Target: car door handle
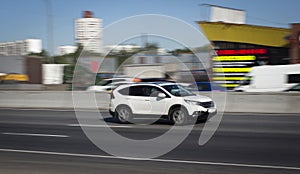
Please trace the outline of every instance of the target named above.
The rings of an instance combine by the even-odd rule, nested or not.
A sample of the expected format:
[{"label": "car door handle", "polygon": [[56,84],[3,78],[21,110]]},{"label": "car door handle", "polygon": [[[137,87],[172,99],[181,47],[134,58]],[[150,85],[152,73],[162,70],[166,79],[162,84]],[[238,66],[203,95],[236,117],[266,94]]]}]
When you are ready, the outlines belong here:
[{"label": "car door handle", "polygon": [[145,99],[145,101],[150,101],[150,99]]}]

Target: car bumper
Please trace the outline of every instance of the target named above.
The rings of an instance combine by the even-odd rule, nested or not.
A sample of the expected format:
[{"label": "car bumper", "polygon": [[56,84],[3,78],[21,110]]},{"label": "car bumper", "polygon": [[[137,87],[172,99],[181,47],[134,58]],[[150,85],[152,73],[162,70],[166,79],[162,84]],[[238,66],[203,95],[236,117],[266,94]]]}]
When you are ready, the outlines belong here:
[{"label": "car bumper", "polygon": [[115,112],[114,112],[109,109],[109,113],[113,118],[115,116]]},{"label": "car bumper", "polygon": [[194,111],[192,115],[190,116],[194,119],[203,120],[207,120],[211,118],[212,117],[217,114],[217,109],[215,108],[208,108],[210,109],[206,109],[206,111]]}]

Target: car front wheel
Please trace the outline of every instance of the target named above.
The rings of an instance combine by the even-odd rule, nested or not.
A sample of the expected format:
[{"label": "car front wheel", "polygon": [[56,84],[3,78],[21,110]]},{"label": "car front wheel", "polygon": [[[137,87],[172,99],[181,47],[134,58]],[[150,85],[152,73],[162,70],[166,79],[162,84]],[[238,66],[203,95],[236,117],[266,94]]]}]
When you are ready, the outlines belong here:
[{"label": "car front wheel", "polygon": [[179,107],[174,109],[173,109],[170,114],[171,114],[170,117],[171,115],[171,120],[174,124],[179,125],[183,125],[187,123],[187,120],[188,114],[186,110],[183,108]]}]

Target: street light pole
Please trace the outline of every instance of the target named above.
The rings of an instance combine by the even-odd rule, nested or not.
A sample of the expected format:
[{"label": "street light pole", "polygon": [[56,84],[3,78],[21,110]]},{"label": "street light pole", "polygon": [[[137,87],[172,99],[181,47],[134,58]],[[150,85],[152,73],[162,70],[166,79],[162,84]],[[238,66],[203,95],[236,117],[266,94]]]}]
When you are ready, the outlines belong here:
[{"label": "street light pole", "polygon": [[52,13],[52,8],[51,1],[49,0],[44,0],[46,9],[46,20],[47,22],[46,26],[47,34],[47,47],[50,59],[50,63],[54,63],[53,56],[52,58],[53,52],[53,25],[52,16],[53,18]]}]

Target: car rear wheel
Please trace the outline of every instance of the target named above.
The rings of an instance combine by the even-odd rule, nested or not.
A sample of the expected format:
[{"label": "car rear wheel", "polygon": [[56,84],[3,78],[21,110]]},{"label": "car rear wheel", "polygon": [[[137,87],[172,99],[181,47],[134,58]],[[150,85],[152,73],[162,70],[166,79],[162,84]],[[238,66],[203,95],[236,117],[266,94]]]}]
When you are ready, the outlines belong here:
[{"label": "car rear wheel", "polygon": [[174,109],[170,112],[170,116],[172,117],[170,117],[172,122],[177,125],[183,125],[187,123],[187,119],[188,115],[187,111],[183,108],[182,107],[178,107]]},{"label": "car rear wheel", "polygon": [[130,108],[126,106],[121,106],[117,108],[116,116],[117,120],[121,123],[128,123],[132,117],[132,112]]}]

